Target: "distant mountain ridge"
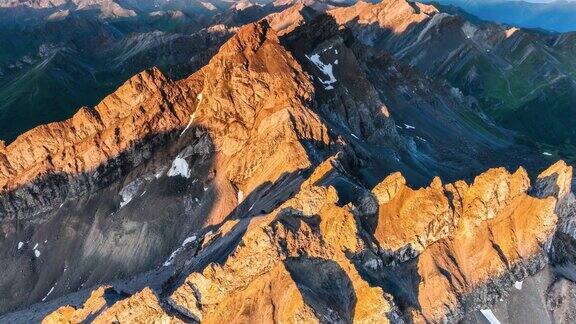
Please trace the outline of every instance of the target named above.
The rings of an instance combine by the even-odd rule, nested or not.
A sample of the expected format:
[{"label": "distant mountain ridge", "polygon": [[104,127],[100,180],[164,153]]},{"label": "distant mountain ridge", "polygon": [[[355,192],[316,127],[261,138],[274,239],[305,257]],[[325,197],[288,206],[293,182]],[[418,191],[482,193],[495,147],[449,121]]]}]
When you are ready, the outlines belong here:
[{"label": "distant mountain ridge", "polygon": [[457,6],[482,19],[499,22],[526,28],[537,28],[559,32],[565,32],[576,31],[576,2],[572,1],[560,0],[544,3],[540,3],[524,1],[488,0],[426,0],[423,2],[436,2],[445,5],[452,5]]}]

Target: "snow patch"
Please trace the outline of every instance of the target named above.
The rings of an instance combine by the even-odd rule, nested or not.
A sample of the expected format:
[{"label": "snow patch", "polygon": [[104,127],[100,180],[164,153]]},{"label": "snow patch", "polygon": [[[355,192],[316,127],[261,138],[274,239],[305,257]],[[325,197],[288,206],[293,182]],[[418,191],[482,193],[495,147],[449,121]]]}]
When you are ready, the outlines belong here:
[{"label": "snow patch", "polygon": [[496,317],[493,313],[491,309],[480,309],[481,312],[488,321],[491,324],[501,324],[501,323]]},{"label": "snow patch", "polygon": [[243,201],[244,197],[243,193],[240,189],[237,194],[237,196],[238,204],[239,204]]},{"label": "snow patch", "polygon": [[169,177],[180,176],[187,178],[189,178],[191,173],[187,162],[184,158],[178,157],[176,157],[173,162],[170,169],[167,174]]},{"label": "snow patch", "polygon": [[127,205],[136,195],[139,190],[143,184],[143,180],[137,179],[130,183],[120,190],[119,194],[122,198],[122,201],[120,203],[120,208],[121,208]]},{"label": "snow patch", "polygon": [[179,248],[172,252],[168,259],[165,261],[163,265],[164,267],[172,265],[173,261],[177,254],[179,254],[182,249],[187,245],[197,240],[196,234],[191,236],[185,239]]},{"label": "snow patch", "polygon": [[36,257],[36,258],[40,257],[41,253],[39,250],[34,249],[34,253]]},{"label": "snow patch", "polygon": [[543,152],[542,154],[546,156],[552,156],[552,154],[548,152]]},{"label": "snow patch", "polygon": [[159,179],[164,173],[164,168],[163,168],[159,170],[154,174],[156,175],[154,175],[156,179]]},{"label": "snow patch", "polygon": [[36,243],[33,248],[34,251],[38,246],[38,243]]},{"label": "snow patch", "polygon": [[407,124],[404,124],[405,128],[408,129],[415,129],[415,127]]},{"label": "snow patch", "polygon": [[356,134],[351,133],[351,137],[352,136],[357,139],[359,139],[358,136],[354,135]]},{"label": "snow patch", "polygon": [[190,119],[187,125],[184,130],[183,130],[179,136],[179,137],[183,136],[185,132],[189,129],[192,124],[194,120],[196,111],[190,116]]},{"label": "snow patch", "polygon": [[514,283],[514,287],[518,290],[521,290],[522,289],[523,281],[517,281]]},{"label": "snow patch", "polygon": [[48,298],[48,297],[53,291],[55,287],[53,286],[49,291],[46,296],[41,300],[44,301]]},{"label": "snow patch", "polygon": [[196,241],[197,238],[196,235],[192,235],[194,236],[191,236],[187,238],[183,241],[182,246],[183,247],[192,242]]},{"label": "snow patch", "polygon": [[372,268],[370,269],[375,270],[378,268],[379,263],[377,259],[372,259],[364,263],[364,266],[368,268]]},{"label": "snow patch", "polygon": [[310,56],[306,55],[306,56],[322,73],[328,77],[328,80],[325,81],[319,78],[320,82],[324,85],[326,90],[330,90],[334,89],[332,85],[333,83],[337,82],[337,80],[334,76],[333,72],[333,68],[332,64],[324,64],[320,59],[320,55],[318,54],[314,54]]},{"label": "snow patch", "polygon": [[18,244],[18,248],[17,246],[18,250],[19,250],[23,247],[24,243],[20,241]]}]

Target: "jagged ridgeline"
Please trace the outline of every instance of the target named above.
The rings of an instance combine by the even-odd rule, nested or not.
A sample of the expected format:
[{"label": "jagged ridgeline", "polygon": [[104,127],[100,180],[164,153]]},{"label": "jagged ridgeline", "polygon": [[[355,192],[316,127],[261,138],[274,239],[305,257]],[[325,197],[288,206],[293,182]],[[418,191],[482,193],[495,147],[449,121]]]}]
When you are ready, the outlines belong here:
[{"label": "jagged ridgeline", "polygon": [[184,78],[174,79],[155,68],[138,73],[94,107],[83,107],[68,120],[36,127],[0,150],[0,264],[0,322],[80,323],[191,322],[221,323],[322,322],[364,323],[457,322],[569,322],[575,315],[574,257],[576,204],[572,190],[573,168],[564,161],[553,161],[519,140],[519,136],[487,118],[476,100],[404,60],[393,48],[412,48],[406,35],[422,35],[417,42],[429,41],[447,17],[432,6],[398,0],[342,7],[323,2],[282,3],[282,8],[238,28],[203,65]]}]

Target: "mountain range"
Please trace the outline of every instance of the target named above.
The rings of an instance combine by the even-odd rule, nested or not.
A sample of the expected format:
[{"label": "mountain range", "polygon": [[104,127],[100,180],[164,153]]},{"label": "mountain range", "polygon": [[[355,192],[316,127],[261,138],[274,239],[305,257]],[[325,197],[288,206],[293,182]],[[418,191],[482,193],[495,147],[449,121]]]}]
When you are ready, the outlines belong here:
[{"label": "mountain range", "polygon": [[[9,1],[0,2],[0,7],[27,18],[14,23],[3,20],[9,42],[3,62],[21,62],[3,72],[8,81],[0,92],[7,144],[0,145],[0,305],[0,322],[25,323],[244,322],[539,323],[572,322],[576,317],[576,254],[576,199],[573,192],[574,130],[574,39],[571,34],[552,34],[483,21],[444,7],[403,0],[351,3],[310,0],[267,3],[162,1]],[[169,19],[150,19],[169,12]]]},{"label": "mountain range", "polygon": [[573,18],[576,14],[576,2],[568,0],[536,1],[504,0],[440,0],[434,2],[446,5],[452,5],[463,9],[476,16],[489,21],[494,21],[527,28],[541,29],[550,31],[561,32],[569,32],[576,31],[576,22]]}]

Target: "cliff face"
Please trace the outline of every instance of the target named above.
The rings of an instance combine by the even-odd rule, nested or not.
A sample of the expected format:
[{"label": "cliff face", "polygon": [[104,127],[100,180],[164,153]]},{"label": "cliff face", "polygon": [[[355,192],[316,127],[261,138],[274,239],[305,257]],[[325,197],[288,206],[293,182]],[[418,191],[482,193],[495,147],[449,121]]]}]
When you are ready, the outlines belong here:
[{"label": "cliff face", "polygon": [[[465,319],[509,295],[518,281],[538,280],[552,302],[573,291],[571,281],[553,286],[554,279],[573,275],[574,214],[576,203],[572,191],[572,168],[560,161],[531,181],[525,168],[512,168],[534,153],[504,138],[507,133],[479,117],[470,100],[441,82],[433,82],[375,47],[366,46],[352,25],[349,30],[337,21],[360,16],[402,30],[435,14],[434,7],[397,1],[381,3],[378,11],[363,2],[354,6],[354,15],[320,15],[299,3],[282,13],[242,27],[198,72],[176,82],[154,69],[139,73],[94,108],[82,108],[72,119],[34,129],[3,149],[0,157],[1,205],[0,262],[7,265],[0,281],[0,313],[26,306],[31,308],[1,316],[0,321],[43,321],[49,323],[86,321],[223,322],[441,322]],[[572,316],[563,306],[549,304],[542,311],[557,318]],[[289,25],[277,24],[283,14],[292,18]],[[516,155],[514,162],[503,157],[502,152]],[[488,168],[504,160],[507,168]],[[534,279],[549,273],[550,281]],[[562,275],[551,272],[555,266],[564,271]]]},{"label": "cliff face", "polygon": [[[244,202],[243,209],[249,207],[274,184],[285,180],[298,184],[299,172],[312,166],[329,144],[326,130],[315,113],[309,109],[313,95],[312,85],[290,54],[280,46],[274,33],[265,22],[246,26],[224,46],[208,65],[188,78],[177,82],[171,81],[155,69],[140,73],[94,108],[83,108],[70,120],[39,127],[23,135],[3,150],[3,217],[4,245],[21,246],[17,253],[7,252],[5,256],[15,266],[8,271],[20,279],[15,281],[8,276],[3,283],[7,294],[29,290],[20,297],[5,301],[6,305],[16,305],[30,294],[39,300],[52,288],[63,291],[144,270],[160,261],[184,234],[194,228],[218,223]],[[291,186],[286,186],[255,208],[252,213],[271,207],[290,193]],[[89,264],[102,262],[107,257],[121,264],[116,270],[94,273]],[[65,221],[69,214],[65,210],[76,210],[83,220],[79,223]],[[57,253],[65,242],[77,241],[78,245]],[[171,228],[178,230],[167,240],[161,239]],[[28,270],[18,275],[18,268],[23,266]],[[106,240],[110,235],[117,237],[115,242]],[[130,229],[136,230],[132,235],[124,234]],[[25,219],[29,221],[24,226],[18,222]],[[38,249],[42,255],[33,257]],[[75,268],[62,273],[68,267]]]},{"label": "cliff face", "polygon": [[[184,272],[193,271],[190,275],[165,286],[163,306],[191,320],[210,323],[231,320],[235,322],[255,321],[316,322],[395,322],[401,320],[436,322],[456,320],[477,307],[489,304],[513,288],[513,284],[541,270],[546,265],[547,250],[554,235],[559,217],[556,212],[558,191],[542,198],[529,196],[530,182],[523,169],[511,174],[502,169],[493,169],[481,175],[470,185],[463,182],[443,185],[437,179],[429,187],[414,191],[406,186],[401,175],[393,175],[368,193],[363,204],[339,206],[337,190],[321,179],[344,177],[337,165],[339,159],[329,159],[321,164],[300,187],[296,195],[269,213],[253,217],[226,221],[208,233],[195,237],[191,244],[197,248],[178,251],[174,259],[176,263],[183,262]],[[144,306],[140,296],[149,293],[146,289],[113,306],[102,306],[106,314],[117,313],[121,303],[137,309]],[[44,320],[49,323],[55,317],[85,312],[85,306],[74,311],[68,307],[62,308]],[[389,221],[400,211],[410,211],[395,228],[389,228]],[[554,167],[544,173],[567,174],[571,169]],[[372,224],[375,220],[378,224],[375,231]]]}]

